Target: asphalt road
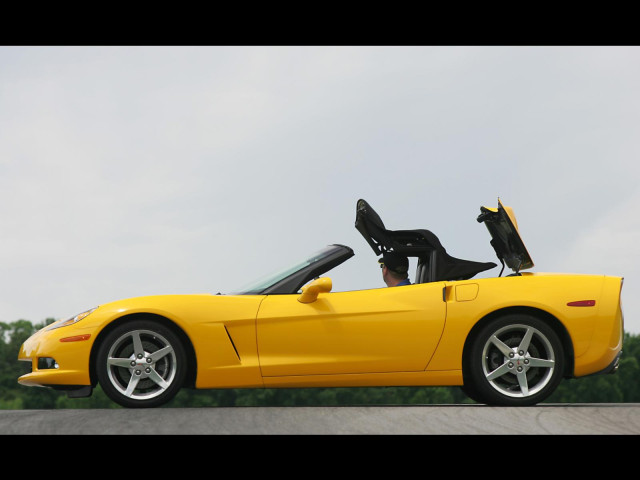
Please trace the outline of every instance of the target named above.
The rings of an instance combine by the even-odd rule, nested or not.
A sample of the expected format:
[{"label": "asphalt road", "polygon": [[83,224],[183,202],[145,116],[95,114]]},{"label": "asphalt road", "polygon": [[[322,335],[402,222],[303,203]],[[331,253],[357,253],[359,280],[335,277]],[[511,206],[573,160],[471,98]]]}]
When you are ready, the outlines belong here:
[{"label": "asphalt road", "polygon": [[127,434],[148,435],[158,434],[207,435],[434,435],[442,434],[455,435],[506,435],[519,434],[542,435],[640,435],[640,404],[564,404],[517,408],[488,407],[483,405],[369,406],[339,407],[249,407],[174,409],[28,410],[0,410],[0,435],[36,435],[40,434],[111,435]]}]

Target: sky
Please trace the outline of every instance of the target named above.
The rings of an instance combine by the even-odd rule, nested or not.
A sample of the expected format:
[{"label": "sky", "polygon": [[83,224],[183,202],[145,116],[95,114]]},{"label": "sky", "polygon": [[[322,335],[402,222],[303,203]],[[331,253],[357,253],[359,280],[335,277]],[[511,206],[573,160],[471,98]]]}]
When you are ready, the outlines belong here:
[{"label": "sky", "polygon": [[[109,301],[144,295],[229,292],[331,243],[350,245],[356,255],[330,274],[336,291],[384,287],[375,254],[354,227],[356,202],[361,197],[369,202],[390,229],[429,229],[438,236],[450,255],[468,260],[497,262],[486,227],[476,221],[481,206],[496,207],[498,199],[515,210],[520,232],[536,266],[530,271],[604,274],[624,277],[623,304],[626,331],[640,334],[640,47],[609,46],[0,46],[0,321],[63,319]],[[486,276],[498,276],[498,267]]]}]

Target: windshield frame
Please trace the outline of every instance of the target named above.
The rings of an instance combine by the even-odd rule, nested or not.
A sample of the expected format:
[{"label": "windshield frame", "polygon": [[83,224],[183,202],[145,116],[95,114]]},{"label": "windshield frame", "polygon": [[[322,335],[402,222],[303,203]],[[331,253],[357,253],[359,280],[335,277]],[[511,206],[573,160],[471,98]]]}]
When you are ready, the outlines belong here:
[{"label": "windshield frame", "polygon": [[343,245],[335,244],[320,249],[302,260],[292,264],[269,275],[264,276],[235,291],[229,295],[255,295],[278,294],[294,294],[308,281],[323,274],[342,263],[354,255],[353,249]]}]

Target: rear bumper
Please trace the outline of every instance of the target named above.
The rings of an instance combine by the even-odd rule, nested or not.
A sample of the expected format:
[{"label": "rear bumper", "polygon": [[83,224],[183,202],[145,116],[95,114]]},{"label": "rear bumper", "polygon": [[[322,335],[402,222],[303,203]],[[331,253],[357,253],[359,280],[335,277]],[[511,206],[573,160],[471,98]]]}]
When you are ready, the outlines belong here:
[{"label": "rear bumper", "polygon": [[610,277],[604,276],[601,293],[596,303],[596,310],[592,318],[593,327],[588,346],[583,352],[575,357],[574,376],[578,377],[606,373],[613,373],[617,367],[623,347],[624,333],[624,320],[621,302],[621,292],[623,279],[619,277]]},{"label": "rear bumper", "polygon": [[617,372],[619,365],[620,358],[622,354],[622,351],[619,351],[612,362],[605,368],[597,372],[593,373],[587,376],[608,374],[612,374]]}]

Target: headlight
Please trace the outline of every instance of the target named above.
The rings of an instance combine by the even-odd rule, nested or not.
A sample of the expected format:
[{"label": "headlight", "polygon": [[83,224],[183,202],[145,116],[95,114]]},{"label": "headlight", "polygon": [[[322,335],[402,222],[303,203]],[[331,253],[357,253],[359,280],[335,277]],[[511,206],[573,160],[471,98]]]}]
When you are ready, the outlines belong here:
[{"label": "headlight", "polygon": [[72,325],[78,322],[86,317],[99,307],[96,307],[81,313],[73,317],[63,321],[59,321],[52,324],[47,330],[51,330],[66,326]]}]

